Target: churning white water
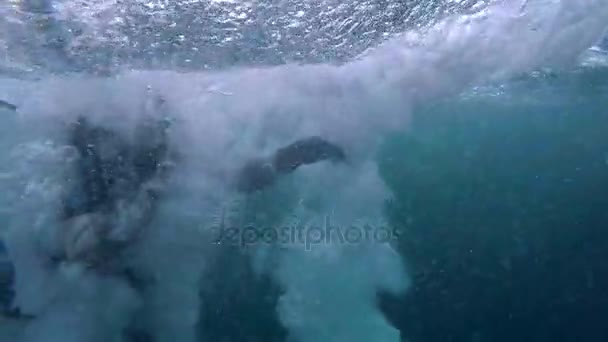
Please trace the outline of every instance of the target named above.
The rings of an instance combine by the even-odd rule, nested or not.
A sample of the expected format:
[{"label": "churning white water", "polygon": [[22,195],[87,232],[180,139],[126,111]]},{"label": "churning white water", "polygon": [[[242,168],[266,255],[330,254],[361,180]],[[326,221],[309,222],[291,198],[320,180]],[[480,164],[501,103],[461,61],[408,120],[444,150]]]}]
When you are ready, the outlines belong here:
[{"label": "churning white water", "polygon": [[[224,209],[237,210],[250,200],[230,189],[230,174],[250,157],[263,156],[302,137],[320,135],[344,147],[349,157],[348,165],[320,164],[303,168],[266,193],[267,207],[280,207],[282,214],[272,220],[274,225],[286,224],[295,219],[321,223],[327,214],[338,228],[358,222],[382,222],[383,202],[392,196],[379,177],[373,157],[379,140],[392,131],[407,129],[410,111],[421,104],[458,93],[475,85],[502,79],[544,67],[560,67],[575,64],[581,53],[599,40],[608,22],[608,0],[534,0],[498,2],[473,14],[453,16],[422,29],[405,32],[343,65],[288,65],[264,68],[236,68],[225,71],[183,73],[167,70],[130,70],[105,79],[79,75],[44,78],[36,81],[0,79],[0,98],[19,106],[18,113],[2,112],[0,163],[1,214],[8,223],[4,233],[10,257],[16,268],[16,305],[35,318],[22,326],[25,341],[121,341],[121,332],[136,314],[158,341],[194,341],[200,303],[198,291],[205,283],[203,272],[217,247],[211,229]],[[40,250],[52,244],[59,228],[53,217],[69,157],[64,151],[62,123],[83,114],[104,125],[129,132],[142,116],[151,115],[150,99],[158,94],[166,100],[161,114],[171,120],[170,145],[180,154],[155,219],[144,238],[131,248],[130,266],[154,275],[157,281],[143,293],[137,293],[122,281],[70,265],[50,269]],[[293,341],[399,341],[399,332],[387,322],[375,304],[377,290],[408,291],[408,270],[390,244],[370,241],[353,244],[332,241],[307,248],[299,243],[276,246],[258,244],[250,252],[258,271],[270,273],[285,291],[276,310]]]}]

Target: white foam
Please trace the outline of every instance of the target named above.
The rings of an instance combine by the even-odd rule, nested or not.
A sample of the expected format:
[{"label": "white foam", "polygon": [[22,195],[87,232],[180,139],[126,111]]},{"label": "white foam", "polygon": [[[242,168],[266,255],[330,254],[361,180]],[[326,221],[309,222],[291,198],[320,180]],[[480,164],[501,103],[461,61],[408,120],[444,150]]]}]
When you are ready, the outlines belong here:
[{"label": "white foam", "polygon": [[[174,124],[170,138],[173,146],[178,146],[182,157],[173,179],[172,189],[147,237],[134,250],[133,265],[159,275],[159,286],[145,294],[148,319],[160,342],[172,340],[193,341],[198,305],[197,286],[206,255],[213,248],[199,228],[212,221],[220,206],[235,197],[226,187],[229,173],[248,158],[266,153],[306,135],[322,135],[345,147],[352,159],[350,169],[320,165],[303,169],[293,176],[293,195],[302,205],[295,209],[298,215],[319,218],[331,212],[337,225],[347,225],[362,219],[376,219],[381,216],[383,201],[391,195],[381,181],[372,160],[379,139],[392,130],[406,128],[412,107],[459,92],[475,84],[546,66],[562,67],[574,62],[580,53],[600,38],[608,20],[608,0],[533,0],[499,2],[474,15],[449,18],[421,31],[405,33],[344,66],[312,65],[238,69],[215,73],[179,73],[168,71],[131,71],[110,79],[46,79],[35,84],[19,83],[6,95],[27,93],[28,99],[16,99],[21,106],[17,131],[27,134],[8,138],[28,142],[28,146],[43,146],[46,139],[58,140],[62,134],[56,123],[79,114],[88,114],[103,123],[127,130],[142,112],[142,99],[148,86],[165,96]],[[399,256],[386,244],[336,244],[325,244],[310,252],[293,247],[277,252],[279,266],[271,272],[285,289],[278,311],[292,338],[298,341],[399,341],[398,332],[386,322],[374,304],[376,290],[404,291],[409,283]],[[25,199],[14,211],[11,237],[7,240],[18,271],[18,301],[33,313],[56,310],[59,320],[66,306],[53,300],[67,291],[61,274],[49,274],[36,257],[35,241],[44,240],[53,225],[48,216],[58,193],[52,188],[61,169],[53,153],[47,152],[48,160],[38,160],[36,169],[18,169],[14,160],[6,171],[46,196]],[[72,299],[93,310],[100,303],[81,298],[76,291]],[[84,337],[95,326],[77,325]],[[98,283],[83,279],[82,286],[94,288]],[[2,187],[15,192],[13,182],[3,182]],[[124,318],[133,307],[123,307]],[[120,285],[111,287],[120,292]]]}]

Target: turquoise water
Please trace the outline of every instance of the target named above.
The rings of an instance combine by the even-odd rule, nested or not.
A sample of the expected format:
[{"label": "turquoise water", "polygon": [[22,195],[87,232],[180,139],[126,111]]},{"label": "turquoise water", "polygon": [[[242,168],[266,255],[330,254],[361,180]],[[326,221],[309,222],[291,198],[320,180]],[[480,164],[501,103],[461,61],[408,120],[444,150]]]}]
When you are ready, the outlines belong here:
[{"label": "turquoise water", "polygon": [[[389,321],[400,329],[402,341],[604,341],[608,336],[604,318],[608,316],[608,270],[605,264],[607,254],[608,200],[604,194],[608,184],[608,141],[605,133],[608,127],[607,96],[608,70],[582,68],[568,72],[540,74],[432,104],[416,112],[409,130],[386,139],[377,157],[382,177],[396,196],[384,204],[390,223],[403,232],[394,244],[410,270],[412,278],[410,290],[401,296],[379,293],[378,302]],[[206,294],[213,305],[202,310],[206,315],[201,324],[202,335],[214,341],[283,341],[288,334],[272,314],[281,291],[270,279],[258,276],[242,265],[232,267],[241,271],[220,279]],[[243,264],[243,257],[235,257],[237,249],[221,259]]]},{"label": "turquoise water", "polygon": [[[0,99],[16,106],[3,105],[0,129],[0,217],[2,241],[0,252],[0,341],[48,342],[341,341],[608,341],[608,271],[606,267],[608,204],[604,191],[608,182],[607,58],[600,42],[608,22],[607,1],[534,0],[487,3],[471,1],[312,3],[299,2],[179,1],[93,2],[89,1],[15,1],[0,6],[0,50],[5,61],[0,66]],[[134,200],[106,215],[120,218],[115,226],[73,225],[58,218],[79,161],[66,126],[83,116],[115,135],[109,145],[124,138],[138,148],[158,138],[137,130],[151,118],[161,118],[169,127],[167,135],[169,177],[145,185],[162,190],[149,221],[142,225],[136,215],[148,205]],[[309,136],[320,136],[345,149],[347,163],[319,163],[301,168],[260,193],[236,194],[231,178],[240,165]],[[115,254],[107,253],[102,242],[120,240],[141,228],[144,232]],[[123,272],[92,266],[76,252],[97,254]],[[57,262],[54,252],[73,256]],[[231,238],[217,234],[233,228]]]},{"label": "turquoise water", "polygon": [[497,95],[488,93],[442,102],[417,113],[412,132],[388,140],[379,158],[383,177],[395,192],[396,198],[386,206],[392,223],[403,228],[405,237],[399,241],[400,250],[413,269],[413,290],[402,298],[382,297],[383,306],[410,341],[603,341],[608,337],[605,322],[608,299],[605,289],[608,281],[605,263],[606,253],[607,201],[604,191],[608,183],[606,92],[608,88],[606,69],[594,69],[543,75],[511,83]]}]

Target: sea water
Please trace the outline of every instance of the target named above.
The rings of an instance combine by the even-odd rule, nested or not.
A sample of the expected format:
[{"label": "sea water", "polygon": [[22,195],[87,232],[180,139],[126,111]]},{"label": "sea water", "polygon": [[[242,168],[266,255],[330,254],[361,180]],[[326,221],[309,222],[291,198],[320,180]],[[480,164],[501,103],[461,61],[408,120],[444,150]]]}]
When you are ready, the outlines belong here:
[{"label": "sea water", "polygon": [[[599,44],[608,22],[608,1],[531,0],[463,4],[458,8],[430,3],[391,7],[393,19],[426,11],[431,20],[413,20],[371,45],[351,56],[337,44],[326,59],[239,61],[225,40],[206,62],[195,60],[199,52],[165,52],[180,59],[176,62],[160,53],[155,43],[181,25],[169,2],[133,2],[118,16],[109,0],[93,10],[82,1],[42,2],[31,13],[42,15],[51,29],[36,32],[31,40],[5,40],[19,51],[6,49],[6,74],[0,82],[0,98],[19,107],[16,112],[3,109],[1,169],[3,235],[7,258],[15,269],[13,303],[32,319],[0,321],[8,340],[45,341],[122,341],[122,331],[134,321],[158,341],[242,340],[311,341],[410,341],[604,340],[606,303],[603,237],[607,211],[603,191],[608,170],[604,105],[605,84],[604,53]],[[149,111],[149,100],[158,93],[166,100],[163,114],[172,122],[169,141],[181,154],[164,197],[145,238],[132,247],[130,264],[156,280],[141,293],[120,280],[84,270],[76,265],[50,269],[40,253],[61,227],[53,218],[66,166],[63,123],[81,115],[126,133]],[[263,156],[303,136],[320,135],[344,147],[350,160],[346,165],[321,164],[306,167],[264,192],[245,197],[232,192],[226,176],[251,157]],[[168,26],[118,54],[103,51],[118,40],[107,25],[144,16],[151,27]],[[384,13],[389,7],[358,3],[355,9],[325,2],[333,11]],[[230,2],[228,16],[247,22],[253,4]],[[62,45],[65,30],[77,30],[75,17],[87,24],[68,51]],[[266,40],[245,35],[251,52],[269,54]],[[332,34],[356,31],[356,16],[333,26]],[[27,43],[39,46],[38,40],[59,44],[44,47],[55,54],[28,54]],[[236,227],[236,239],[217,241],[217,226]],[[290,2],[284,5],[299,19],[311,5]],[[198,14],[184,1],[183,21],[192,22]],[[247,232],[252,225],[271,235],[250,237]],[[270,52],[298,54],[281,44]],[[282,30],[264,30],[276,42]],[[198,35],[214,39],[213,26]],[[279,11],[281,4],[268,1],[267,7]],[[16,30],[13,22],[6,16],[5,28]],[[102,31],[100,43],[88,41]],[[323,38],[312,34],[311,45]]]}]

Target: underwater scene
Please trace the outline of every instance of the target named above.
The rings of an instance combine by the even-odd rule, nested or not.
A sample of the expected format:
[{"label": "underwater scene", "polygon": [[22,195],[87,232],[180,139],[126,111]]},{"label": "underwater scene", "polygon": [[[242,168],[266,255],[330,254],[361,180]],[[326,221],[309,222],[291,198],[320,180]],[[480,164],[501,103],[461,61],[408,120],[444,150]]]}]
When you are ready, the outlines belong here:
[{"label": "underwater scene", "polygon": [[0,342],[347,342],[417,342],[608,341],[608,119],[608,0],[0,0]]}]

